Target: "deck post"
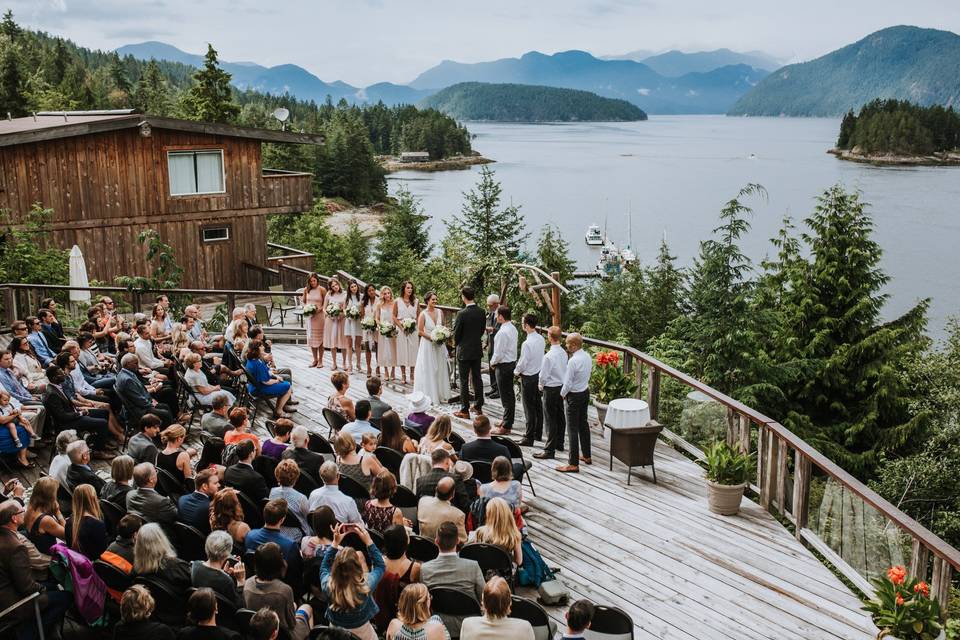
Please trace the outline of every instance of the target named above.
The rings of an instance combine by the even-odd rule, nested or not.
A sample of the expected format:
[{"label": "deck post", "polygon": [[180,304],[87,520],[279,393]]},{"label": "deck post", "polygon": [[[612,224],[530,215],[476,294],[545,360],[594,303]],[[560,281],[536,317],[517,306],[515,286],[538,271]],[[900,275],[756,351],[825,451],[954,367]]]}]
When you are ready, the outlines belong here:
[{"label": "deck post", "polygon": [[788,446],[786,440],[778,438],[779,445],[778,447],[776,489],[776,494],[777,506],[782,516],[787,514],[786,503],[785,505],[788,476]]},{"label": "deck post", "polygon": [[227,310],[226,314],[228,319],[228,324],[232,317],[232,313],[234,308],[236,308],[236,299],[235,295],[231,293],[226,295]]},{"label": "deck post", "polygon": [[134,314],[142,312],[142,295],[140,291],[134,290],[132,293],[132,298],[133,312]]},{"label": "deck post", "polygon": [[926,581],[928,575],[929,551],[917,538],[913,538],[911,552],[911,557],[909,571],[910,575]]},{"label": "deck post", "polygon": [[727,421],[726,442],[729,447],[733,447],[737,439],[737,435],[736,431],[737,427],[737,415],[732,408],[727,407]]},{"label": "deck post", "polygon": [[[552,286],[550,290],[551,292],[551,303],[553,314],[553,323],[554,325],[562,328],[562,320],[560,292],[559,288],[556,286]],[[552,279],[558,282],[560,281],[560,273],[555,271],[550,274]]]},{"label": "deck post", "polygon": [[[740,445],[743,452],[747,453],[751,452],[751,435],[750,437],[751,422],[749,417],[738,413],[739,423],[739,429]],[[760,446],[760,440],[758,437],[758,450]]]},{"label": "deck post", "polygon": [[795,536],[801,540],[801,530],[807,527],[809,511],[809,499],[811,475],[811,463],[799,450],[795,450],[793,505],[792,510],[795,522]]},{"label": "deck post", "polygon": [[8,326],[13,324],[19,317],[19,314],[17,306],[17,299],[16,290],[8,286],[4,291],[4,295],[6,316],[6,320],[5,324]]},{"label": "deck post", "polygon": [[931,597],[937,600],[940,604],[941,609],[945,611],[949,604],[952,575],[952,567],[949,562],[944,561],[941,557],[935,556],[933,563],[933,573],[931,585]]},{"label": "deck post", "polygon": [[775,488],[776,473],[775,472],[778,465],[778,440],[772,429],[764,426],[761,430],[761,435],[764,445],[763,449],[764,469],[761,480],[761,506],[769,511]]},{"label": "deck post", "polygon": [[660,371],[651,365],[649,372],[648,402],[651,420],[658,420],[658,411],[660,387]]}]

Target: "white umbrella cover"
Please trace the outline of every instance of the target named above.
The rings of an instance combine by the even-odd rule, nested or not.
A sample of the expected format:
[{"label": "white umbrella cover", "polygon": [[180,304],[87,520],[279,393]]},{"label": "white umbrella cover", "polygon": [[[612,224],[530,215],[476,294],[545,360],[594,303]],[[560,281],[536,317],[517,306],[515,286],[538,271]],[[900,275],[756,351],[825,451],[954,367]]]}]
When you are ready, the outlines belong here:
[{"label": "white umbrella cover", "polygon": [[[69,260],[69,283],[71,287],[89,287],[89,282],[84,258],[79,246],[74,245],[71,250]],[[90,303],[91,297],[89,291],[84,291],[70,290],[69,297],[71,302],[79,302]]]}]

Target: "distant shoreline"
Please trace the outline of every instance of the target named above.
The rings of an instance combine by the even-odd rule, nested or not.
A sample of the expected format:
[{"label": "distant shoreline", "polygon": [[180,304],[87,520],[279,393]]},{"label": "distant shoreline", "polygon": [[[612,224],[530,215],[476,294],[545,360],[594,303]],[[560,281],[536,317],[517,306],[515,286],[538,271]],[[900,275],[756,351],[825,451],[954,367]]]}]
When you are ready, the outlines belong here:
[{"label": "distant shoreline", "polygon": [[401,162],[397,156],[381,156],[377,158],[381,165],[387,173],[408,170],[431,172],[453,170],[464,170],[476,165],[486,164],[496,162],[491,159],[482,156],[475,151],[473,155],[465,156],[454,156],[447,158],[422,162]]},{"label": "distant shoreline", "polygon": [[960,152],[938,152],[928,155],[913,155],[907,156],[891,154],[864,154],[842,149],[833,148],[826,152],[835,156],[839,159],[854,162],[884,166],[960,166]]}]

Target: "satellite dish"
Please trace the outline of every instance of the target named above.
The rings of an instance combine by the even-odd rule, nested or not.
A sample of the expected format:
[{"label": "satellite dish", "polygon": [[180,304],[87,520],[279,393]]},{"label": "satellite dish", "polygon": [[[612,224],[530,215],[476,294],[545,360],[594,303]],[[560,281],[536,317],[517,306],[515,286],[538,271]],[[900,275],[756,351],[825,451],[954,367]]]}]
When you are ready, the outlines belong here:
[{"label": "satellite dish", "polygon": [[284,123],[288,120],[290,113],[288,109],[282,107],[277,109],[272,113],[273,117],[282,123]]}]

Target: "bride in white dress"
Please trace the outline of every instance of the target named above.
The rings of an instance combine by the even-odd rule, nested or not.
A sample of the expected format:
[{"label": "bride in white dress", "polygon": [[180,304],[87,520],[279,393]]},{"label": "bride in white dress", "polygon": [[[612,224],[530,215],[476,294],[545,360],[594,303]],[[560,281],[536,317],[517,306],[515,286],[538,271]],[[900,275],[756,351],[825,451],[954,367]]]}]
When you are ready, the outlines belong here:
[{"label": "bride in white dress", "polygon": [[418,330],[420,341],[415,365],[417,374],[414,383],[414,390],[420,391],[426,395],[436,404],[444,404],[451,398],[451,392],[447,361],[447,345],[434,343],[431,338],[431,334],[435,327],[442,323],[442,312],[436,308],[437,296],[432,293],[428,293],[425,299],[426,307],[419,317],[418,322]]}]

